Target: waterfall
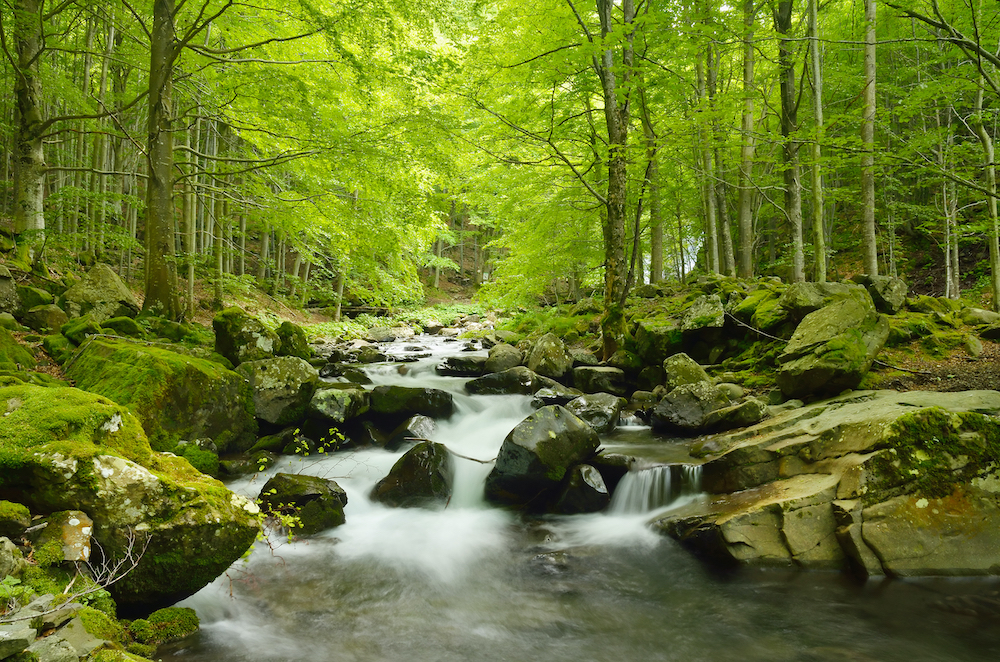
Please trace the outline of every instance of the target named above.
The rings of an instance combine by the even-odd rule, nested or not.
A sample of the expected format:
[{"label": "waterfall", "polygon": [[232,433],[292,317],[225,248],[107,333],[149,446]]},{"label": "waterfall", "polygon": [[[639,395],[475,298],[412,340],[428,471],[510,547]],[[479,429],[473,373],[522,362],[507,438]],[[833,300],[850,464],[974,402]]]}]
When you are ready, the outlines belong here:
[{"label": "waterfall", "polygon": [[701,476],[701,467],[697,465],[660,465],[627,472],[614,491],[608,511],[615,514],[632,514],[649,512],[669,505],[680,497],[700,492]]}]

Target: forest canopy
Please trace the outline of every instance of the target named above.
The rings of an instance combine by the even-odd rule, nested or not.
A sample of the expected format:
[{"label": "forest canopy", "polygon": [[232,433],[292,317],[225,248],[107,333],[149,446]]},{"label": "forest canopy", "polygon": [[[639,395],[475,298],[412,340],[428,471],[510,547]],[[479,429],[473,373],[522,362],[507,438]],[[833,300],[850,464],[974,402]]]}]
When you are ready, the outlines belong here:
[{"label": "forest canopy", "polygon": [[176,318],[193,308],[195,281],[210,281],[220,301],[226,288],[264,287],[302,301],[384,305],[417,300],[445,274],[476,287],[487,302],[556,301],[593,293],[603,298],[606,355],[622,331],[621,304],[636,285],[683,278],[695,270],[742,276],[777,275],[788,281],[838,279],[859,273],[901,275],[932,294],[1000,299],[995,159],[1000,56],[1000,5],[976,0],[778,0],[729,4],[707,0],[430,0],[423,2],[379,0],[2,0],[0,76],[0,227],[20,266],[30,270],[65,255],[82,264],[97,260],[115,264],[124,277],[143,282],[147,307]]}]

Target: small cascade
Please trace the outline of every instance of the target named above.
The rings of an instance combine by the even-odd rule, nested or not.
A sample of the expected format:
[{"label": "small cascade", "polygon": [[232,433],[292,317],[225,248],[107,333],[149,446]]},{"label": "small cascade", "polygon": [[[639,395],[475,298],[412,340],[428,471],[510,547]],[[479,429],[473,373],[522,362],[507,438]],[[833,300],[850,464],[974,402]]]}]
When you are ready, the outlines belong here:
[{"label": "small cascade", "polygon": [[661,465],[627,472],[614,491],[608,511],[615,514],[635,514],[649,512],[669,505],[682,497],[699,493],[701,489],[701,467],[697,465]]},{"label": "small cascade", "polygon": [[632,428],[643,427],[647,427],[646,422],[635,412],[628,412],[624,411],[620,413],[618,427]]}]

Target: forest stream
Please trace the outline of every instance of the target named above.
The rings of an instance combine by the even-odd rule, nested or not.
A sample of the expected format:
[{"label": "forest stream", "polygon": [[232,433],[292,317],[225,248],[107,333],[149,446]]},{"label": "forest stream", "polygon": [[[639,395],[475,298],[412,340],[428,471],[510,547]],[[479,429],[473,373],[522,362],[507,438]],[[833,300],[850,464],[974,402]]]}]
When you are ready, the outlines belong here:
[{"label": "forest stream", "polygon": [[428,386],[452,392],[457,410],[449,421],[441,421],[433,437],[458,455],[453,497],[445,510],[395,509],[371,502],[366,496],[405,450],[362,449],[304,458],[289,458],[252,478],[229,483],[229,488],[253,499],[274,472],[306,473],[334,479],[348,492],[347,523],[318,536],[289,542],[281,533],[272,533],[268,544],[258,542],[250,558],[180,605],[195,608],[203,626],[198,634],[160,649],[157,657],[167,662],[426,660],[440,662],[546,659],[553,662],[630,660],[781,661],[862,660],[900,662],[997,659],[1000,654],[999,623],[945,609],[948,596],[987,595],[1000,588],[997,578],[858,581],[843,573],[713,568],[690,554],[675,541],[652,532],[645,524],[656,514],[699,496],[696,469],[666,471],[661,465],[685,457],[684,445],[655,435],[642,425],[624,425],[602,439],[602,446],[657,459],[622,479],[606,513],[531,519],[486,505],[481,486],[506,434],[533,410],[528,396],[470,396],[464,390],[466,379],[440,376],[433,370],[443,357],[458,352],[462,345],[424,336],[392,345],[390,352],[402,359],[419,345],[423,357],[414,362],[373,365],[367,370],[374,383]]}]

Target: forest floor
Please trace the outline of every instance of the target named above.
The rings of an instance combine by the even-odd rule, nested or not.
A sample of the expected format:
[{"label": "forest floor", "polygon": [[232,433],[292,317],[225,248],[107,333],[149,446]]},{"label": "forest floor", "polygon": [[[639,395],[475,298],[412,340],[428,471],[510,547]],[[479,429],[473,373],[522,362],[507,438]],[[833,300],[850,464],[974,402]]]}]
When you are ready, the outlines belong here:
[{"label": "forest floor", "polygon": [[924,355],[909,355],[900,351],[884,350],[878,360],[891,367],[875,364],[872,372],[877,376],[881,373],[885,375],[879,386],[900,391],[921,390],[949,392],[986,389],[993,390],[1000,389],[1000,344],[983,339],[983,353],[978,357],[972,357],[961,350],[954,351],[946,358],[934,359]]}]

